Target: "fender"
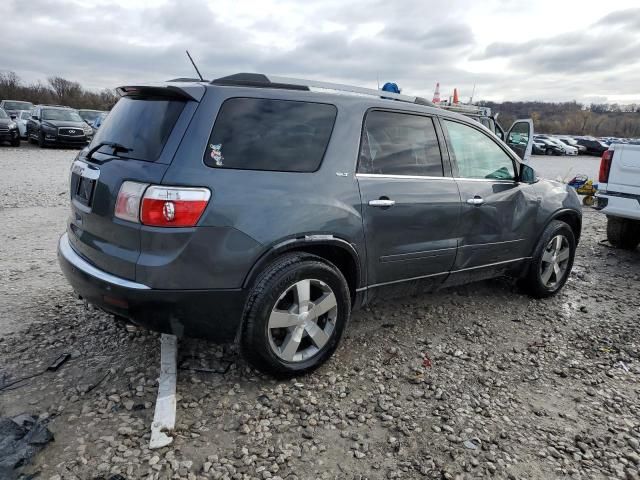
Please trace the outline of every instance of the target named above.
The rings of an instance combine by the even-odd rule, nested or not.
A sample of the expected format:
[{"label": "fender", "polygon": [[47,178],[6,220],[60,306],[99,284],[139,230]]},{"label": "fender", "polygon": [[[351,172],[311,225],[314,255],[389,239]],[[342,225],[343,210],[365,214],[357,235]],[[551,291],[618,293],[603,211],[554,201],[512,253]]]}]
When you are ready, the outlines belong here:
[{"label": "fender", "polygon": [[[574,218],[577,222],[577,235],[574,230],[576,245],[578,244],[581,232],[582,222],[582,213],[570,208],[562,208],[557,210],[550,216],[542,227],[542,232],[553,220],[557,220],[563,217],[570,216]],[[535,249],[536,243],[533,248]],[[570,227],[574,227],[571,224]],[[531,253],[533,255],[533,249]]]},{"label": "fender", "polygon": [[278,242],[270,247],[256,260],[246,276],[242,286],[246,290],[268,263],[285,252],[299,250],[305,250],[305,248],[319,246],[335,246],[347,252],[351,257],[356,267],[356,288],[360,288],[363,284],[362,268],[358,252],[353,244],[341,238],[328,234],[311,234],[301,237],[292,238]]}]

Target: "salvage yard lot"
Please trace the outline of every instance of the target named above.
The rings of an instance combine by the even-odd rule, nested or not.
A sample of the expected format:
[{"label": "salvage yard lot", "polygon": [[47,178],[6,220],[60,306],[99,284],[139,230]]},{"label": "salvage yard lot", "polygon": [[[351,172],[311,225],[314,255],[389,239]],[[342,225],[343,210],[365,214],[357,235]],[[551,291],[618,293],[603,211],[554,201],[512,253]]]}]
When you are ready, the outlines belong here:
[{"label": "salvage yard lot", "polygon": [[[174,445],[153,452],[147,449],[159,364],[159,336],[153,333],[128,330],[105,314],[85,307],[72,293],[58,269],[55,248],[69,210],[67,188],[69,168],[76,151],[34,148],[25,144],[19,149],[0,147],[0,230],[0,377],[17,378],[42,371],[63,351],[73,356],[59,371],[43,374],[0,393],[0,417],[28,413],[47,418],[55,438],[28,469],[44,478],[80,479],[105,478],[119,472],[125,478],[333,478],[473,478],[493,475],[497,478],[640,478],[640,252],[615,251],[598,242],[605,237],[605,218],[587,209],[573,273],[559,296],[542,301],[523,296],[509,280],[490,281],[413,298],[395,300],[357,312],[336,355],[315,373],[290,381],[276,381],[249,370],[231,346],[219,347],[188,339],[181,342],[179,357],[177,427]],[[533,165],[542,171],[553,160],[552,179],[565,170],[560,162],[579,164],[574,173],[596,174],[597,158],[534,158]]]}]

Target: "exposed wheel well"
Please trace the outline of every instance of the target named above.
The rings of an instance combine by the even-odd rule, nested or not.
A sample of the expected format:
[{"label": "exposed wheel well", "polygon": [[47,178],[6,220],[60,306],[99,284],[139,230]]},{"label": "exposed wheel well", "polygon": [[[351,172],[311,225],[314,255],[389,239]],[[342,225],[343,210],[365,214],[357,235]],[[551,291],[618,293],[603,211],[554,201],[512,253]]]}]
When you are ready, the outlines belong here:
[{"label": "exposed wheel well", "polygon": [[320,257],[329,262],[341,271],[347,282],[351,298],[353,303],[356,297],[356,291],[360,282],[360,268],[354,253],[345,248],[332,244],[292,244],[288,248],[275,250],[261,259],[254,266],[245,281],[245,285],[250,285],[264,268],[270,263],[282,255],[295,252],[305,252]]},{"label": "exposed wheel well", "polygon": [[359,274],[359,268],[353,256],[345,249],[332,245],[307,245],[309,246],[297,247],[287,251],[286,253],[297,251],[306,252],[320,257],[328,261],[337,267],[345,277],[348,285],[352,301],[353,302],[355,298],[356,289],[358,288]]},{"label": "exposed wheel well", "polygon": [[577,244],[579,240],[581,232],[581,219],[578,213],[570,211],[565,211],[555,216],[553,219],[562,221],[568,224],[572,230]]}]

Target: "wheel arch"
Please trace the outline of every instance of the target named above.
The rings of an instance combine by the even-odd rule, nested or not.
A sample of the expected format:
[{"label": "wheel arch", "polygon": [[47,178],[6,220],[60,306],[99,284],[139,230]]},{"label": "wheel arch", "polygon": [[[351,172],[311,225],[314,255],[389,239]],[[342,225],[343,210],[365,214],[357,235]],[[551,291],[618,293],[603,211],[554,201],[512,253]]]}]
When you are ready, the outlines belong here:
[{"label": "wheel arch", "polygon": [[578,244],[581,234],[582,221],[582,217],[580,213],[575,210],[571,209],[562,209],[555,212],[548,220],[545,224],[543,230],[553,221],[556,220],[562,221],[569,225],[574,235],[576,241],[576,245]]},{"label": "wheel arch", "polygon": [[357,289],[363,285],[362,269],[359,255],[354,245],[343,239],[329,235],[309,235],[304,237],[285,240],[272,246],[255,261],[243,283],[243,288],[249,288],[268,264],[283,254],[297,252],[305,252],[322,258],[339,269],[346,279],[351,296],[352,304],[355,302]]}]

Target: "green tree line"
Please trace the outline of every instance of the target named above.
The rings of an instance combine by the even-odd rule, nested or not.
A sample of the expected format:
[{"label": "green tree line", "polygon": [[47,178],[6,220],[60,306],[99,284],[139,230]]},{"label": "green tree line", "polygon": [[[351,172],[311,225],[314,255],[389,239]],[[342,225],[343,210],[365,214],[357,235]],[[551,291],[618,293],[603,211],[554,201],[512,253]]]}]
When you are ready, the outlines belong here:
[{"label": "green tree line", "polygon": [[99,91],[93,91],[83,88],[80,83],[55,76],[48,78],[46,83],[39,81],[32,83],[26,83],[14,72],[0,72],[0,99],[7,99],[27,101],[37,104],[55,104],[78,108],[108,110],[116,103],[118,97],[114,90],[106,89]]},{"label": "green tree line", "polygon": [[596,104],[586,106],[574,101],[557,103],[545,102],[479,102],[479,105],[490,107],[493,113],[499,113],[498,120],[503,127],[508,128],[517,118],[533,118],[535,132],[551,134],[586,135],[598,137],[609,137],[640,138],[640,105]]}]

